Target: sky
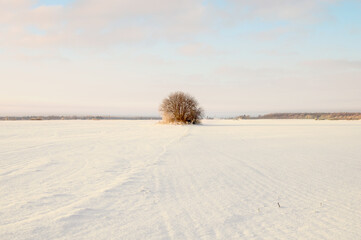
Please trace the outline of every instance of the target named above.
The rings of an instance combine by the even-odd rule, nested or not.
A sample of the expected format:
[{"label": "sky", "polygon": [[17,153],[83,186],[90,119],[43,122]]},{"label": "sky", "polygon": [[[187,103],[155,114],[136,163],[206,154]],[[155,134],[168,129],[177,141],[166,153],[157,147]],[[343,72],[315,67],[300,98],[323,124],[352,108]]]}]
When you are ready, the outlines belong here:
[{"label": "sky", "polygon": [[72,115],[159,116],[158,108],[163,98],[176,91],[184,91],[194,96],[205,110],[207,116],[228,116],[280,112],[318,112],[361,111],[361,1],[353,0],[127,0],[0,0],[0,115]]}]

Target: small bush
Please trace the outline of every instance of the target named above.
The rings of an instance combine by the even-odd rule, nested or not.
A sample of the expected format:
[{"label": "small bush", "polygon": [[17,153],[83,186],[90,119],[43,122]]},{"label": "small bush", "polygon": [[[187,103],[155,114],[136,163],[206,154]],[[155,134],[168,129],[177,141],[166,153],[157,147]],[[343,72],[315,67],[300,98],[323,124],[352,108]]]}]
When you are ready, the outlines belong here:
[{"label": "small bush", "polygon": [[196,99],[188,94],[181,92],[176,92],[171,94],[166,98],[164,99],[159,108],[160,113],[161,111],[162,118],[164,123],[171,123],[192,124],[198,124],[203,116],[203,109],[199,107]]}]

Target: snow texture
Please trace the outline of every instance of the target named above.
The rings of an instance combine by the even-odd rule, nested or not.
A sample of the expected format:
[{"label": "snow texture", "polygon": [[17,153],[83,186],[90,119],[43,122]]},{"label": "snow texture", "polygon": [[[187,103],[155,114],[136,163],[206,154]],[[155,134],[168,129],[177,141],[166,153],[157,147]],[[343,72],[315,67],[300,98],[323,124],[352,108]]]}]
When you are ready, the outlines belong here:
[{"label": "snow texture", "polygon": [[154,121],[28,121],[0,122],[0,240],[27,239],[241,239],[361,239],[361,121],[268,120],[209,120],[198,126],[161,125]]}]

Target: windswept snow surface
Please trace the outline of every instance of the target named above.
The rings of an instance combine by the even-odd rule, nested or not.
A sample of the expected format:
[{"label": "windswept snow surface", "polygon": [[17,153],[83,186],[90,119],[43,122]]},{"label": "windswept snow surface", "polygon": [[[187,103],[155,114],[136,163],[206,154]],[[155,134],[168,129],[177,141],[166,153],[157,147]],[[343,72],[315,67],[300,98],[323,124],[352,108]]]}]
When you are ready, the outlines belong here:
[{"label": "windswept snow surface", "polygon": [[0,239],[173,239],[361,239],[361,121],[268,120],[209,120],[198,126],[161,125],[154,121],[36,121],[0,122]]}]

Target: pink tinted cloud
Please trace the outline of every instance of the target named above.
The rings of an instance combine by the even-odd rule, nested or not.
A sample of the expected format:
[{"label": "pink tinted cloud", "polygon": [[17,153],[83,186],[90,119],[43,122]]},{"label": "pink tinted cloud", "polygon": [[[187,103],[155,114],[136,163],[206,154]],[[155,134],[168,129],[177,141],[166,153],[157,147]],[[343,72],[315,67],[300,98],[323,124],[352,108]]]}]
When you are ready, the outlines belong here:
[{"label": "pink tinted cloud", "polygon": [[345,71],[356,70],[361,71],[361,61],[340,60],[326,59],[323,59],[319,60],[311,60],[302,62],[302,65],[314,69],[334,71],[337,70],[341,70]]},{"label": "pink tinted cloud", "polygon": [[[336,2],[338,0],[305,0],[301,1],[291,0],[228,0],[233,7],[226,10],[221,10],[211,5],[205,5],[202,0],[159,0],[155,1],[139,0],[76,0],[69,6],[41,6],[34,8],[34,0],[2,0],[0,4],[0,43],[4,46],[37,48],[48,47],[98,47],[102,48],[122,44],[163,40],[177,42],[186,40],[193,41],[200,33],[208,33],[215,30],[213,24],[217,22],[227,22],[228,18],[237,22],[255,18],[274,19],[303,20],[318,17],[323,10],[324,4]],[[289,30],[277,29],[270,32],[260,33],[258,38],[268,39]],[[45,32],[40,36],[26,30],[29,25]],[[185,54],[192,52],[191,46],[183,50]],[[211,50],[202,48],[203,53]]]},{"label": "pink tinted cloud", "polygon": [[224,54],[227,52],[219,50],[218,50],[215,48],[213,46],[201,43],[190,43],[180,47],[178,50],[179,53],[186,56],[208,56],[215,55]]},{"label": "pink tinted cloud", "polygon": [[299,20],[306,21],[318,19],[325,9],[326,4],[331,4],[341,0],[271,0],[227,0],[232,4],[238,9],[243,9],[247,14],[247,18],[258,18],[278,20]]},{"label": "pink tinted cloud", "polygon": [[[98,1],[92,0],[88,1],[78,0],[71,7],[57,6],[42,6],[31,8],[33,1],[22,0],[16,4],[9,1],[2,2],[0,10],[0,27],[1,44],[7,46],[39,47],[44,46],[84,46],[101,47],[123,43],[164,39],[175,41],[196,35],[206,29],[206,10],[200,0],[191,1],[161,0],[155,2],[140,0],[124,0],[118,1],[110,0]],[[29,25],[45,32],[42,36],[33,36],[37,34],[26,31]]]}]

